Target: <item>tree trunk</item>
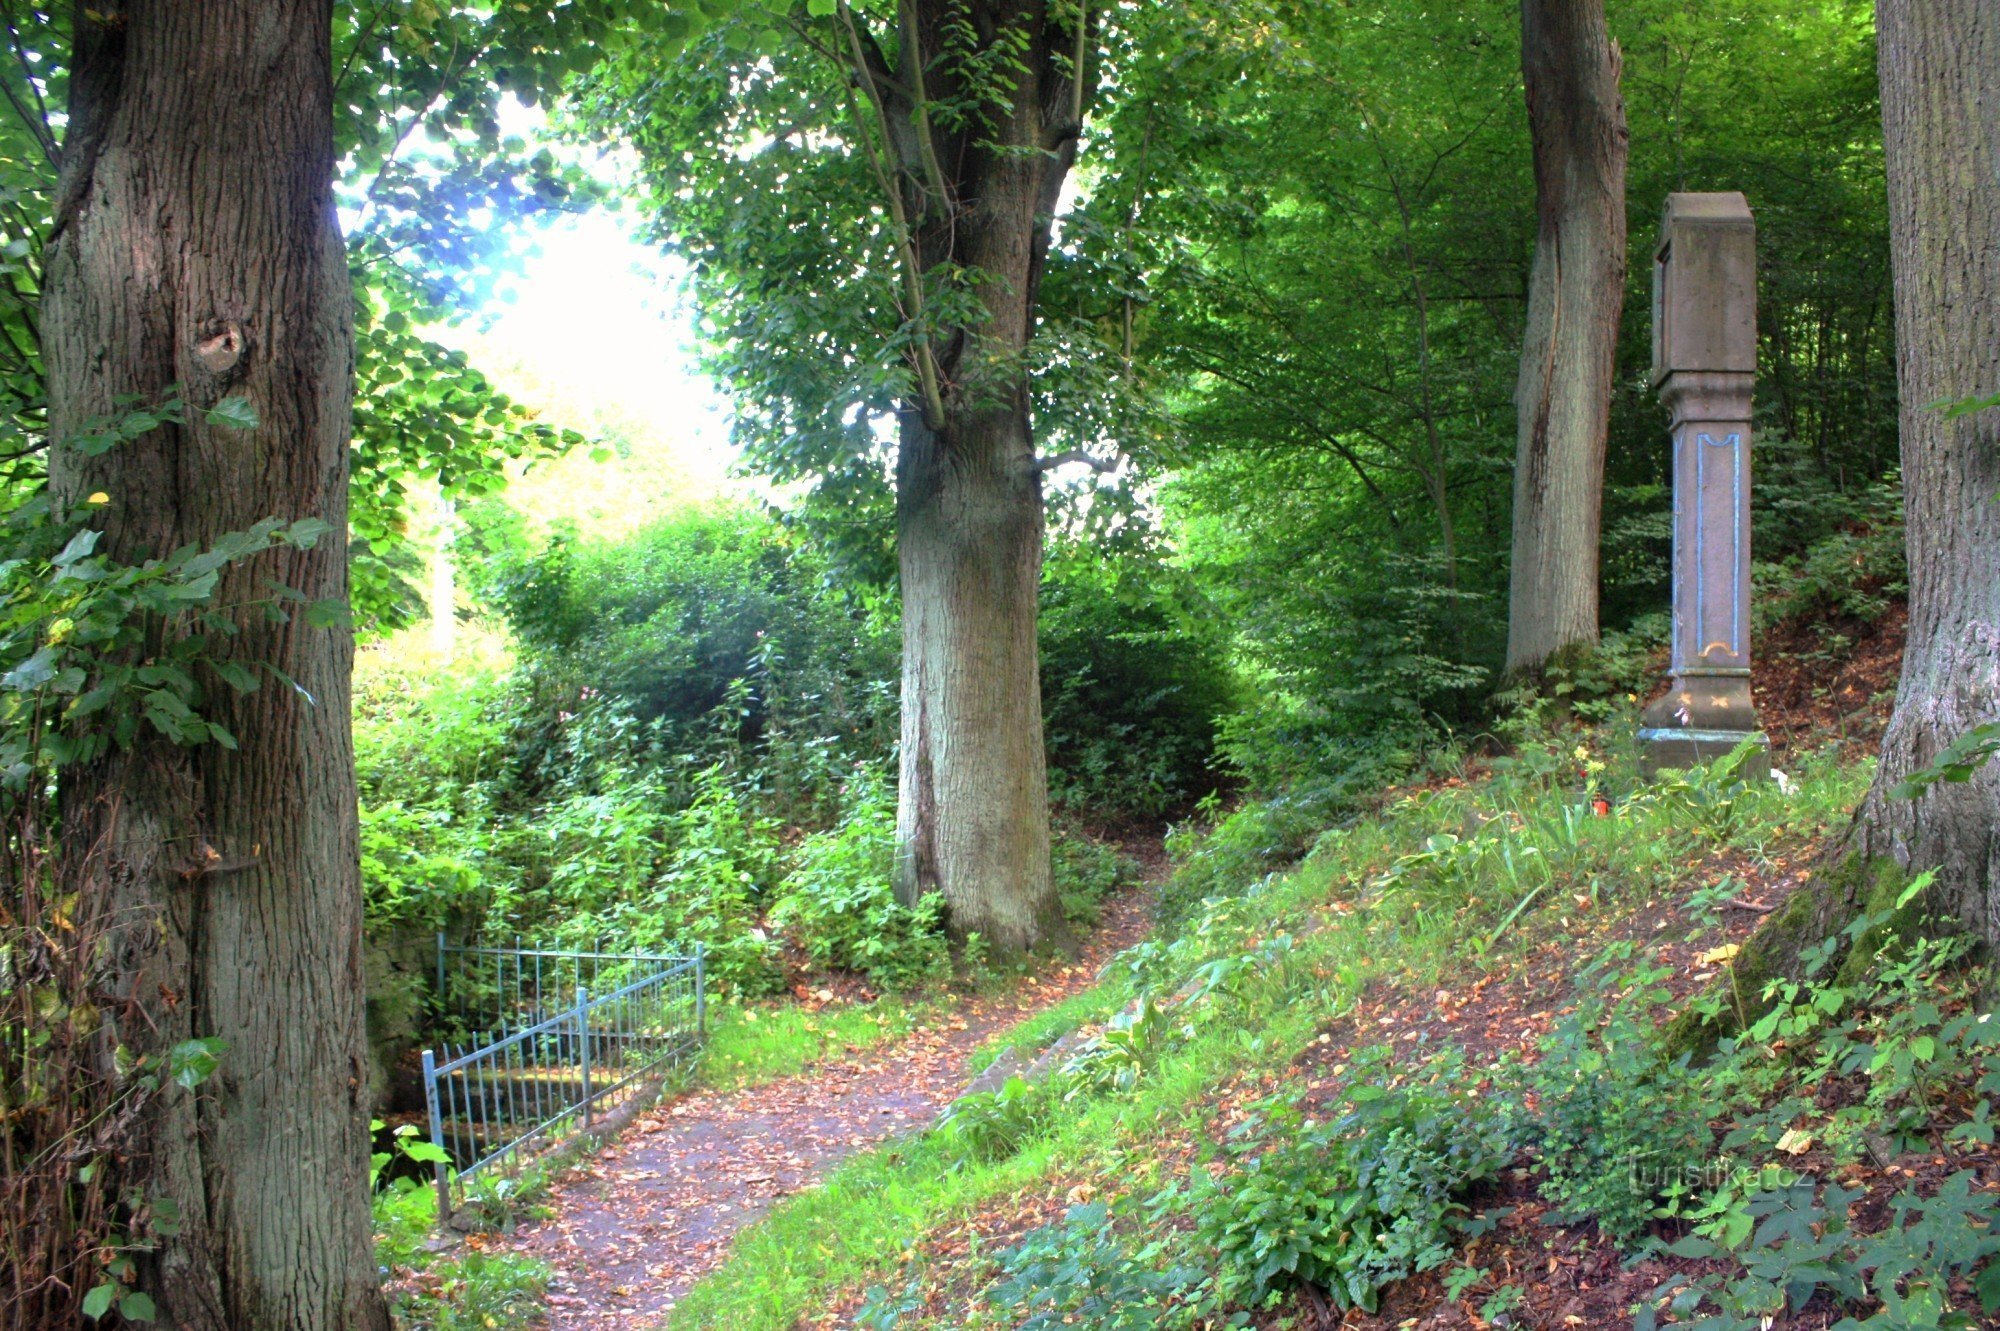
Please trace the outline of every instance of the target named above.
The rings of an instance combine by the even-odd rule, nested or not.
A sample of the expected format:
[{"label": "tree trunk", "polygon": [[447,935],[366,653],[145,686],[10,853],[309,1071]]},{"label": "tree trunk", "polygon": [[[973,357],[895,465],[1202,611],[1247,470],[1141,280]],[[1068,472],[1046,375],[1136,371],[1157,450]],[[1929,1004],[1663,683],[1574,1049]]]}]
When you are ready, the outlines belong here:
[{"label": "tree trunk", "polygon": [[1620,89],[1621,55],[1608,34],[1603,0],[1522,0],[1523,69],[1533,148],[1539,222],[1517,399],[1518,420],[1507,662],[1508,673],[1534,672],[1563,648],[1597,641],[1599,538],[1605,449],[1626,269],[1625,183],[1628,136]]},{"label": "tree trunk", "polygon": [[1932,404],[2000,392],[2000,7],[1987,0],[1880,0],[1878,18],[1897,331],[1909,582],[1909,634],[1894,714],[1884,739],[1876,781],[1857,818],[1853,849],[1870,858],[1889,856],[1907,871],[1940,870],[1931,907],[1952,914],[1991,943],[2000,944],[2000,763],[1989,762],[1966,784],[1940,783],[1913,801],[1890,793],[1898,781],[1928,766],[1940,749],[1977,726],[2000,717],[2000,408],[1949,419]]},{"label": "tree trunk", "polygon": [[[1056,201],[1075,154],[1081,110],[1078,21],[1048,0],[900,0],[893,72],[878,45],[855,38],[858,74],[879,109],[893,210],[906,232],[905,313],[924,331],[915,351],[917,393],[901,407],[896,502],[904,637],[897,894],[906,903],[941,892],[954,936],[977,934],[1001,957],[1069,939],[1053,884],[1036,632],[1043,516],[1025,365]],[[977,301],[975,319],[931,327],[921,302],[948,284]],[[956,101],[983,107],[977,116],[932,117],[931,107]],[[966,34],[977,35],[980,51],[965,49]]]},{"label": "tree trunk", "polygon": [[954,935],[978,934],[1000,954],[1015,954],[1065,934],[1050,874],[1050,838],[1038,663],[1037,617],[1043,526],[1041,495],[1023,410],[995,407],[952,418],[944,432],[933,434],[915,411],[904,413],[898,463],[898,537],[903,609],[904,648],[898,879],[902,898],[911,903],[928,891],[942,892]]},{"label": "tree trunk", "polygon": [[[317,600],[346,598],[346,509],[352,368],[352,294],[334,212],[329,0],[94,0],[75,9],[76,52],[57,214],[48,252],[44,320],[56,494],[70,502],[105,491],[103,550],[128,563],[242,530],[267,517],[324,519],[333,532],[310,551],[284,547],[225,570],[218,601],[240,632],[211,640],[213,653],[266,672],[263,688],[241,696],[208,677],[203,715],[232,731],[241,748],[179,748],[148,729],[127,749],[64,772],[61,793],[66,854],[96,846],[85,888],[112,901],[122,923],[111,960],[127,998],[115,1038],[141,1053],[208,1036],[226,1042],[218,1072],[193,1092],[169,1086],[146,1111],[138,1169],[148,1193],[178,1203],[180,1225],[160,1227],[140,1275],[166,1326],[211,1331],[386,1329],[370,1246],[360,893],[349,708],[351,634],[265,614],[273,582]],[[187,404],[187,425],[167,426],[93,459],[62,446],[92,419],[165,397],[176,384]],[[226,395],[248,398],[260,423],[248,432],[209,425],[203,412]],[[157,633],[148,656],[173,646]]]}]

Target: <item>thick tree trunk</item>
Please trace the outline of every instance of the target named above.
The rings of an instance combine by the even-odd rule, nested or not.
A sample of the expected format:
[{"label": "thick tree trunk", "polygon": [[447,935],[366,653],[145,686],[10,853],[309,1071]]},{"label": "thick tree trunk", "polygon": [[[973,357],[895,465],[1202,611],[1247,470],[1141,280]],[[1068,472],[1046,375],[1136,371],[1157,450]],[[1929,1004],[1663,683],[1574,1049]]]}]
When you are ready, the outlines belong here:
[{"label": "thick tree trunk", "polygon": [[1602,486],[1611,394],[1626,270],[1625,184],[1628,136],[1620,88],[1620,55],[1608,32],[1603,0],[1522,0],[1523,69],[1532,138],[1539,222],[1517,399],[1518,414],[1507,670],[1532,673],[1563,648],[1596,642],[1599,631],[1598,570]]},{"label": "thick tree trunk", "polygon": [[[906,903],[941,892],[954,936],[980,935],[998,956],[1069,940],[1053,883],[1036,631],[1043,516],[1025,367],[1054,209],[1080,133],[1076,22],[1046,0],[900,0],[897,70],[877,78],[878,47],[859,70],[881,105],[898,215],[910,228],[906,278],[919,295],[945,274],[977,299],[980,317],[956,327],[930,328],[918,352],[920,393],[903,405],[897,471],[897,511],[904,640],[897,894]],[[968,30],[993,54],[1006,50],[1011,96],[996,105],[991,70],[961,48]],[[930,103],[971,96],[976,88],[987,110],[977,119],[931,117]],[[949,59],[925,55],[959,47]]]},{"label": "thick tree trunk", "polygon": [[[178,1203],[180,1226],[161,1228],[141,1274],[165,1325],[202,1331],[341,1331],[388,1326],[370,1251],[358,864],[349,712],[350,634],[264,614],[272,582],[316,600],[346,596],[346,493],[352,369],[352,295],[334,213],[329,0],[94,0],[75,9],[76,53],[58,213],[48,256],[44,319],[57,493],[70,501],[105,491],[104,548],[127,562],[216,539],[267,517],[324,519],[333,532],[310,551],[282,548],[227,571],[219,597],[241,632],[212,640],[214,654],[290,677],[240,697],[211,677],[205,713],[234,734],[241,748],[180,748],[147,731],[128,750],[63,774],[65,851],[101,848],[86,889],[113,900],[122,921],[113,958],[128,998],[115,1035],[140,1052],[203,1036],[226,1042],[218,1071],[194,1093],[169,1086],[148,1109],[139,1168],[148,1191]],[[128,400],[159,401],[179,384],[189,419],[91,459],[61,443]],[[250,432],[209,426],[203,411],[225,396],[246,396],[261,420]]]},{"label": "thick tree trunk", "polygon": [[898,882],[905,902],[934,890],[943,894],[952,931],[962,937],[976,932],[998,952],[1010,955],[1064,936],[1064,925],[1050,875],[1049,819],[1038,667],[1037,617],[1043,526],[1040,487],[1023,411],[998,407],[961,416],[934,435],[915,411],[904,415],[898,467],[898,538],[903,607],[904,647]]},{"label": "thick tree trunk", "polygon": [[1948,420],[1933,404],[2000,392],[2000,7],[1988,0],[1880,0],[1878,20],[1898,344],[1902,463],[1907,523],[1910,625],[1898,695],[1874,784],[1855,825],[1855,849],[1868,857],[1890,856],[1907,871],[1940,870],[1932,902],[1993,943],[2000,944],[2000,763],[1990,762],[1967,784],[1938,784],[1914,801],[1895,797],[1891,789],[1963,733],[2000,716],[2000,408]]}]

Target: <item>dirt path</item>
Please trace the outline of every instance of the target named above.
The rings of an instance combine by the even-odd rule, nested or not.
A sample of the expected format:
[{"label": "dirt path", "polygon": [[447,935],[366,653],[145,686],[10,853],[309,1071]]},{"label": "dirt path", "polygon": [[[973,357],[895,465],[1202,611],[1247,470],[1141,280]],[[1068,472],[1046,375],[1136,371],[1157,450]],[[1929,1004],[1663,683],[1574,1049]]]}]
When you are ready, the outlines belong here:
[{"label": "dirt path", "polygon": [[731,1092],[699,1089],[649,1110],[613,1144],[557,1187],[552,1201],[557,1217],[520,1235],[512,1246],[550,1263],[549,1331],[604,1331],[648,1326],[724,1256],[730,1239],[783,1197],[813,1187],[838,1162],[891,1136],[924,1128],[968,1083],[967,1057],[984,1039],[1089,986],[1108,957],[1143,937],[1149,926],[1151,892],[1133,890],[1106,901],[1104,916],[1076,961],[993,993],[966,1000],[935,1026],[849,1060],[819,1066],[801,1075]]}]

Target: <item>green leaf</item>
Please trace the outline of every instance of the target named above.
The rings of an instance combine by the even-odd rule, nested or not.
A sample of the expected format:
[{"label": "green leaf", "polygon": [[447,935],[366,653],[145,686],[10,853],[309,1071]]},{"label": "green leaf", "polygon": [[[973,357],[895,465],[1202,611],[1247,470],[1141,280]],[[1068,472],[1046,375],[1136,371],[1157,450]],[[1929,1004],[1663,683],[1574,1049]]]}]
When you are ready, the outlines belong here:
[{"label": "green leaf", "polygon": [[255,692],[262,684],[254,671],[239,662],[231,661],[217,661],[210,664],[220,678],[234,691],[240,695]]},{"label": "green leaf", "polygon": [[352,627],[352,622],[348,604],[343,598],[328,598],[312,602],[306,610],[305,618],[308,626],[314,628]]},{"label": "green leaf", "polygon": [[0,687],[18,691],[28,691],[38,688],[52,680],[57,674],[57,650],[52,647],[44,647],[0,677]]},{"label": "green leaf", "polygon": [[1901,893],[1896,902],[1896,909],[1900,911],[1931,885],[1936,878],[1939,871],[1934,867],[1919,874]]},{"label": "green leaf", "polygon": [[219,1037],[207,1037],[185,1041],[173,1047],[169,1055],[169,1074],[176,1083],[191,1090],[198,1086],[214,1072],[228,1043]]},{"label": "green leaf", "polygon": [[202,601],[212,596],[218,584],[219,571],[210,570],[168,588],[167,595],[170,599],[184,601]]},{"label": "green leaf", "polygon": [[331,525],[322,519],[316,518],[298,519],[278,534],[278,539],[287,544],[303,549],[312,548],[318,540],[332,530]]},{"label": "green leaf", "polygon": [[154,1301],[144,1293],[135,1291],[124,1296],[119,1302],[119,1312],[126,1320],[138,1322],[152,1322],[158,1317]]},{"label": "green leaf", "polygon": [[259,425],[259,416],[256,409],[246,396],[234,395],[220,400],[205,413],[209,425],[242,431],[253,430]]},{"label": "green leaf", "polygon": [[81,1309],[83,1315],[93,1320],[101,1319],[109,1310],[118,1292],[118,1287],[110,1282],[95,1286],[87,1292],[82,1302]]},{"label": "green leaf", "polygon": [[92,528],[75,533],[52,562],[56,568],[67,568],[92,554],[102,538],[103,533]]},{"label": "green leaf", "polygon": [[1932,410],[1942,410],[1947,419],[1953,420],[1990,409],[2000,408],[2000,394],[1985,397],[1977,396],[1954,401],[1950,400],[1930,404]]},{"label": "green leaf", "polygon": [[1983,1310],[1989,1313],[2000,1311],[2000,1262],[1989,1262],[1980,1273],[1976,1280],[1975,1285]]},{"label": "green leaf", "polygon": [[451,1159],[448,1153],[434,1142],[426,1140],[414,1140],[402,1144],[401,1149],[404,1155],[413,1162],[433,1164],[451,1164]]}]

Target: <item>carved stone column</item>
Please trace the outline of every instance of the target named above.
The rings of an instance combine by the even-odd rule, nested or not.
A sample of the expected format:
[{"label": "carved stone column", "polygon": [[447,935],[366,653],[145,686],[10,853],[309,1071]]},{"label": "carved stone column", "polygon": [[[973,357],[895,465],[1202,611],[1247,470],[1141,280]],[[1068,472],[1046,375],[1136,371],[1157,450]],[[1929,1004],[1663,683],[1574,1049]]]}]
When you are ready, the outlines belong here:
[{"label": "carved stone column", "polygon": [[[1751,413],[1756,364],[1755,223],[1742,194],[1677,193],[1669,197],[1654,273],[1654,384],[1671,416],[1674,452],[1673,628],[1670,691],[1645,711],[1639,733],[1643,774],[1714,760],[1750,737],[1765,747],[1750,690],[1750,487]],[[1767,773],[1769,759],[1760,753],[1754,768]]]}]

